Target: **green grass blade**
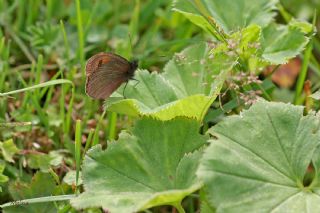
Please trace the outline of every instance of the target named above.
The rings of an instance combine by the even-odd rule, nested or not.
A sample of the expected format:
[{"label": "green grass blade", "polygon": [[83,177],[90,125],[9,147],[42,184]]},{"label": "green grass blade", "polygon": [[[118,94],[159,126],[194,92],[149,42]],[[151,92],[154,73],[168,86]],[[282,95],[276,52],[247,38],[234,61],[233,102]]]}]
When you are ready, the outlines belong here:
[{"label": "green grass blade", "polygon": [[63,37],[65,49],[65,53],[67,61],[68,66],[70,69],[70,47],[67,36],[65,29],[64,24],[62,20],[60,20],[60,27]]},{"label": "green grass blade", "polygon": [[84,158],[85,155],[87,151],[91,146],[93,137],[95,131],[94,129],[90,129],[90,131],[88,137],[86,141],[85,147],[84,149],[82,158]]},{"label": "green grass blade", "polygon": [[117,117],[117,113],[113,112],[109,112],[108,115],[109,132],[108,133],[108,140],[114,140],[116,135],[116,129]]},{"label": "green grass blade", "polygon": [[[303,102],[303,98],[301,98],[301,96],[303,89],[304,84],[307,74],[308,68],[312,54],[313,46],[313,37],[312,35],[309,43],[310,44],[308,44],[304,53],[303,61],[302,65],[298,78],[295,90],[294,103],[296,105],[300,104]],[[315,14],[313,21],[313,26],[315,26],[316,15]]]},{"label": "green grass blade", "polygon": [[70,132],[70,128],[72,115],[73,107],[74,100],[74,96],[75,90],[73,86],[72,89],[71,98],[70,100],[67,113],[66,120],[65,128],[64,130],[65,134],[68,134]]},{"label": "green grass blade", "polygon": [[100,126],[102,122],[102,120],[103,120],[106,113],[106,111],[104,111],[100,118],[95,130],[93,138],[92,145],[93,146],[97,145],[99,142],[99,134]]},{"label": "green grass blade", "polygon": [[15,94],[23,92],[30,91],[40,88],[46,87],[54,85],[63,84],[69,84],[73,86],[73,82],[69,80],[63,79],[57,79],[59,80],[54,80],[42,83],[29,87],[28,87],[21,89],[10,91],[11,92],[0,93],[0,97],[4,97],[6,96]]},{"label": "green grass blade", "polygon": [[0,208],[2,208],[19,205],[26,204],[40,203],[47,202],[64,201],[66,201],[76,197],[76,195],[72,194],[68,194],[70,195],[65,195],[53,196],[43,197],[28,199],[20,200],[12,202],[13,201],[0,205]]},{"label": "green grass blade", "polygon": [[76,6],[77,16],[77,20],[78,38],[78,42],[79,46],[78,50],[78,54],[81,66],[81,71],[83,79],[84,79],[85,75],[84,71],[85,63],[84,43],[84,36],[83,29],[82,18],[81,11],[80,0],[76,0]]},{"label": "green grass blade", "polygon": [[77,120],[76,122],[75,137],[75,152],[76,170],[76,192],[77,190],[79,175],[81,160],[81,144],[82,140],[81,125],[81,120]]}]

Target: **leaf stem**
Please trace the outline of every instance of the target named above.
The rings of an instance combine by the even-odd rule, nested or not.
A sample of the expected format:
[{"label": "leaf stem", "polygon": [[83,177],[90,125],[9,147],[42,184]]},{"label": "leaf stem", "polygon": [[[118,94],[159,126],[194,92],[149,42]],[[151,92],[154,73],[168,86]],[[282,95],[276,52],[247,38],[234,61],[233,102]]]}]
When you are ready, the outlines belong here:
[{"label": "leaf stem", "polygon": [[182,206],[180,202],[176,202],[176,203],[171,204],[177,209],[179,213],[185,213],[185,211]]}]

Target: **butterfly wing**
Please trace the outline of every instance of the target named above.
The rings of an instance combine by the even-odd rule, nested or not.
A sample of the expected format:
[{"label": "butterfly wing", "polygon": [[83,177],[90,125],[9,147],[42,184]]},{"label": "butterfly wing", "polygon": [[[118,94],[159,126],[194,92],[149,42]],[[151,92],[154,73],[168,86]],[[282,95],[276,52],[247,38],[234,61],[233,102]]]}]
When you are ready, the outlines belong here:
[{"label": "butterfly wing", "polygon": [[97,70],[100,65],[105,64],[112,61],[116,61],[119,63],[124,64],[124,65],[128,63],[128,61],[124,58],[118,55],[111,53],[103,53],[103,52],[95,55],[88,59],[86,66],[86,75],[88,76],[92,74],[95,70]]},{"label": "butterfly wing", "polygon": [[114,54],[108,53],[99,53],[88,60],[86,67],[87,80],[86,85],[86,93],[91,97],[97,99],[105,99],[109,97],[122,83],[128,80],[128,72],[130,69],[130,63],[125,59],[120,56]]}]

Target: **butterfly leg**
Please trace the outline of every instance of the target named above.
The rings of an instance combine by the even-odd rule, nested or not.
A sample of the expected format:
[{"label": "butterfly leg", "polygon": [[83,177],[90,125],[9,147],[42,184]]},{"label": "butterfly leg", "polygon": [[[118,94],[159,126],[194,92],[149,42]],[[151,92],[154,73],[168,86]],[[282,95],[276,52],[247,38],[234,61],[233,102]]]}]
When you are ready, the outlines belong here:
[{"label": "butterfly leg", "polygon": [[135,83],[134,88],[140,83],[140,81],[136,79],[132,78],[131,80],[132,80],[136,81],[136,85]]},{"label": "butterfly leg", "polygon": [[[125,92],[125,90],[128,84],[128,81],[127,81],[124,87],[123,91],[123,95],[124,99],[126,99]],[[132,78],[129,80],[134,80],[138,82],[133,86],[135,88],[138,83],[140,83],[140,81],[136,79]]]},{"label": "butterfly leg", "polygon": [[125,92],[126,86],[127,88],[128,81],[126,81],[123,91],[123,95],[124,99],[126,99]]}]

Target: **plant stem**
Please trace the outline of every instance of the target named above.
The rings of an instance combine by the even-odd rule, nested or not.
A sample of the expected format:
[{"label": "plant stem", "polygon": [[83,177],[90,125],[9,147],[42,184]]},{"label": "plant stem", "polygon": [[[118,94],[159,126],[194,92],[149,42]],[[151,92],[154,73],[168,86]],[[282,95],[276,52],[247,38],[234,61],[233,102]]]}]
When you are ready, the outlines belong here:
[{"label": "plant stem", "polygon": [[93,146],[97,145],[99,142],[99,132],[101,123],[106,113],[105,109],[104,111],[100,118],[99,119],[98,123],[95,130],[93,138],[92,145]]},{"label": "plant stem", "polygon": [[108,114],[109,125],[109,129],[108,140],[113,140],[115,139],[116,131],[117,115],[117,113],[113,112],[112,112]]},{"label": "plant stem", "polygon": [[85,77],[84,69],[85,63],[84,45],[84,37],[83,30],[82,17],[81,13],[80,0],[76,0],[76,6],[77,16],[77,20],[78,38],[78,43],[79,45],[78,54],[81,66],[81,71],[83,80]]},{"label": "plant stem", "polygon": [[[313,46],[313,38],[314,37],[310,36],[311,38],[309,43],[307,46],[304,54],[302,66],[299,74],[298,79],[296,86],[295,92],[294,103],[296,105],[301,104],[303,101],[304,100],[300,97],[303,89],[305,79],[306,79],[308,68],[309,63],[311,58]],[[316,18],[315,15],[313,21],[313,26],[315,26],[315,22]]]},{"label": "plant stem", "polygon": [[82,137],[81,128],[81,120],[77,120],[76,122],[75,139],[75,152],[76,170],[76,189],[75,191],[77,192],[78,181],[79,177],[80,166],[81,158],[81,141]]},{"label": "plant stem", "polygon": [[185,213],[185,211],[182,206],[180,202],[175,202],[177,203],[172,204],[178,211],[180,213]]}]

